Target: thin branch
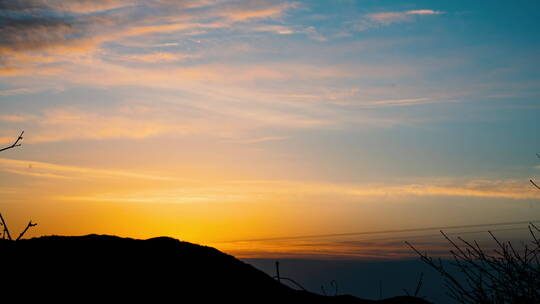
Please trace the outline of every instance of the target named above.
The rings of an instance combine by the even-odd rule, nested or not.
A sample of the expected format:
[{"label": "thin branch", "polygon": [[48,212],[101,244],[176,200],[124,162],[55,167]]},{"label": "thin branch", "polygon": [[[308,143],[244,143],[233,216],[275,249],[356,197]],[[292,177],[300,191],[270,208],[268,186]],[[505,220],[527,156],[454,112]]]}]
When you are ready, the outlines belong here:
[{"label": "thin branch", "polygon": [[300,284],[294,280],[290,278],[282,277],[280,276],[279,265],[280,265],[279,261],[276,261],[275,263],[276,271],[276,275],[272,277],[278,281],[278,282],[287,281],[295,285],[299,288],[304,291],[306,291],[306,289]]},{"label": "thin branch", "polygon": [[21,146],[21,144],[19,143],[23,138],[24,131],[21,132],[21,133],[13,144],[7,147],[0,149],[0,152],[17,147]]},{"label": "thin branch", "polygon": [[276,276],[275,276],[278,282],[281,282],[280,274],[279,269],[279,261],[277,261],[275,262],[276,272]]},{"label": "thin branch", "polygon": [[[531,184],[535,187],[540,190],[540,186],[535,183],[531,178],[530,180]],[[540,154],[538,153],[536,153],[536,155],[540,160]]]},{"label": "thin branch", "polygon": [[540,190],[540,186],[538,186],[531,178],[530,180],[531,184],[536,187],[536,188]]},{"label": "thin branch", "polygon": [[9,230],[5,221],[0,212],[0,220],[3,227],[3,237],[7,235],[8,239],[11,240],[12,240],[12,238],[10,234]]},{"label": "thin branch", "polygon": [[414,296],[417,297],[419,293],[423,283],[423,271],[420,275],[416,290],[415,291]]},{"label": "thin branch", "polygon": [[37,223],[32,223],[31,219],[26,227],[20,234],[17,238],[16,241],[20,240],[27,231],[28,229],[37,225]]},{"label": "thin branch", "polygon": [[331,282],[332,287],[333,285],[335,289],[335,296],[339,295],[338,294],[338,285],[337,281],[333,280]]},{"label": "thin branch", "polygon": [[[307,291],[303,286],[296,281],[290,278],[284,277],[279,277],[280,280],[285,281],[287,281],[293,284],[300,289],[304,291]],[[272,277],[275,279],[279,278],[276,276]]]}]

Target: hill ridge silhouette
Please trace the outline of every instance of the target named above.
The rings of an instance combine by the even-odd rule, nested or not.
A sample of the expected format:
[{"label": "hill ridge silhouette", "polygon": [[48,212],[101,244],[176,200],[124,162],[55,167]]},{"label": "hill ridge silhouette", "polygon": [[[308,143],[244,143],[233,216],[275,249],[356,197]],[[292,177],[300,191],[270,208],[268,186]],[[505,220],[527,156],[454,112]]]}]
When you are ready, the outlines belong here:
[{"label": "hill ridge silhouette", "polygon": [[15,241],[0,240],[0,256],[3,262],[1,268],[0,282],[2,289],[18,295],[19,300],[52,300],[56,302],[75,302],[92,300],[103,302],[122,302],[147,300],[153,303],[178,301],[192,303],[220,302],[261,303],[299,302],[318,303],[347,303],[424,304],[429,302],[413,297],[398,297],[377,301],[360,299],[349,295],[325,296],[305,291],[295,290],[279,282],[260,270],[212,247],[194,244],[165,236],[155,237],[144,240],[108,235],[90,234],[82,236],[69,236],[53,235]]}]

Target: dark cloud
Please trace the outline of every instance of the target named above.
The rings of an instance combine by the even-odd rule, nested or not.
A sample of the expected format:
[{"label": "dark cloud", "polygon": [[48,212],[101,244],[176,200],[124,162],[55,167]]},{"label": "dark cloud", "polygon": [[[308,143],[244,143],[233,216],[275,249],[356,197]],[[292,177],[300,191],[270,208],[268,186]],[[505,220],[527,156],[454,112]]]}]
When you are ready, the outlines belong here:
[{"label": "dark cloud", "polygon": [[100,34],[106,33],[108,29],[113,29],[126,20],[122,14],[111,11],[102,10],[120,5],[126,1],[110,0],[88,0],[68,1],[52,0],[48,1],[40,0],[0,0],[0,58],[11,55],[15,52],[40,50],[55,47],[67,47],[79,45],[89,42],[90,38]]},{"label": "dark cloud", "polygon": [[0,11],[11,12],[33,12],[41,10],[59,11],[64,12],[83,13],[96,12],[126,6],[135,3],[135,1],[121,0],[0,0]]},{"label": "dark cloud", "polygon": [[[0,56],[5,56],[15,51],[32,51],[57,46],[67,46],[87,42],[91,37],[103,36],[109,33],[118,32],[132,25],[160,22],[160,18],[168,14],[178,14],[180,9],[193,5],[192,1],[143,1],[135,0],[131,1],[125,0],[0,0]],[[158,14],[155,9],[160,9]],[[165,6],[168,10],[162,10]]]},{"label": "dark cloud", "polygon": [[0,0],[0,11],[10,12],[29,11],[39,9],[43,9],[47,8],[47,7],[44,2],[45,1],[37,1],[29,0],[25,1],[15,0]]},{"label": "dark cloud", "polygon": [[170,32],[176,29],[180,31],[206,22],[225,21],[219,25],[256,19],[263,19],[273,16],[277,16],[290,6],[285,2],[277,2],[269,0],[228,1],[214,0],[177,0],[43,0],[0,0],[0,64],[4,66],[12,60],[11,67],[16,66],[15,55],[24,52],[57,49],[64,51],[86,52],[94,49],[104,42],[132,36],[145,35],[155,32]]},{"label": "dark cloud", "polygon": [[66,19],[40,17],[26,18],[16,18],[4,17],[0,22],[0,31],[2,34],[0,37],[0,49],[6,52],[10,50],[14,51],[25,50],[33,50],[64,42],[80,35],[79,30],[74,24],[72,20]]}]

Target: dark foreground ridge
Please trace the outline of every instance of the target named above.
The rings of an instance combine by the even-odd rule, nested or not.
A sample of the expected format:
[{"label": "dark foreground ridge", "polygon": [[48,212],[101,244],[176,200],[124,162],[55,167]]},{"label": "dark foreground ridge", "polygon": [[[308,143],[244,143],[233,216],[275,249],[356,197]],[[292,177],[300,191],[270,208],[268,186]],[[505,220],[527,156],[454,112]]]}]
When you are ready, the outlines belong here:
[{"label": "dark foreground ridge", "polygon": [[76,303],[91,301],[102,303],[118,302],[123,303],[145,300],[151,303],[204,303],[208,302],[255,303],[338,303],[422,304],[429,303],[421,299],[412,297],[399,297],[378,301],[363,300],[350,296],[323,296],[303,291],[298,291],[281,284],[263,272],[231,256],[209,247],[201,246],[165,237],[140,240],[103,235],[89,235],[76,237],[58,236],[49,236],[17,241],[0,240],[0,289],[4,295],[16,296],[17,302],[34,299]]}]

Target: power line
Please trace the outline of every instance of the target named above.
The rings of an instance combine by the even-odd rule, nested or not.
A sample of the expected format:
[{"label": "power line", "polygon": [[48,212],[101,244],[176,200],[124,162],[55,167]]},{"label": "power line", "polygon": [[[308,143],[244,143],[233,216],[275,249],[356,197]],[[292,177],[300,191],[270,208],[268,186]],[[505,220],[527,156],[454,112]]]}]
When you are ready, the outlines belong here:
[{"label": "power line", "polygon": [[498,226],[504,226],[525,224],[534,223],[539,223],[540,220],[529,220],[531,221],[508,222],[503,222],[487,224],[460,225],[452,226],[444,226],[430,227],[416,228],[402,229],[390,230],[370,231],[354,232],[346,233],[324,234],[305,235],[295,236],[270,237],[268,238],[258,238],[239,240],[234,240],[215,242],[216,243],[228,243],[247,242],[270,241],[290,240],[313,239],[336,237],[379,234],[414,232],[438,230],[448,230],[457,229],[476,228]]},{"label": "power line", "polygon": [[[379,238],[374,238],[360,239],[355,241],[359,242],[380,241],[393,240],[397,240],[406,239],[413,240],[421,238],[431,238],[441,236],[440,234],[424,234],[422,235],[396,236],[391,237]],[[451,236],[456,235],[460,236],[468,234],[473,234],[493,232],[501,232],[514,231],[529,230],[525,227],[521,227],[519,228],[509,228],[489,230],[477,230],[465,231],[445,233],[447,235]],[[339,243],[346,243],[350,241],[340,241]]]}]

